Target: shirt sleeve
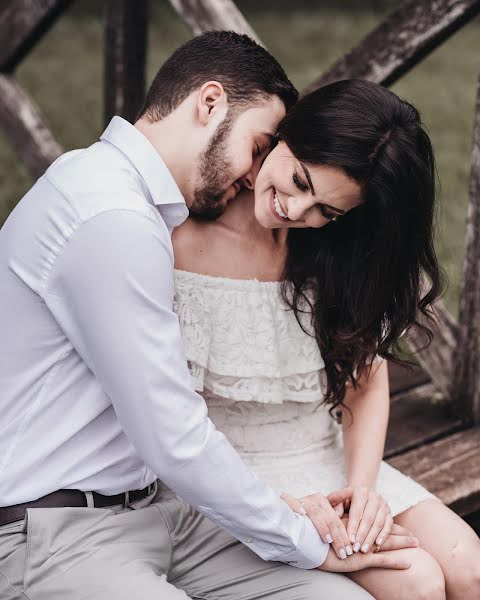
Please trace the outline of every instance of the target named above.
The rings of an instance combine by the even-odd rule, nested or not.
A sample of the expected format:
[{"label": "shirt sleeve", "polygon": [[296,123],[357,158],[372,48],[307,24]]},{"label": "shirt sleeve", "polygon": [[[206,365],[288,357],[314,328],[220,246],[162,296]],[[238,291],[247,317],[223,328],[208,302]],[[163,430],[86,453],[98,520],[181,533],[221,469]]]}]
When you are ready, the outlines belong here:
[{"label": "shirt sleeve", "polygon": [[64,244],[54,262],[44,287],[45,302],[74,348],[95,376],[111,401],[123,429],[138,453],[153,472],[181,497],[246,545],[265,560],[279,560],[304,569],[317,567],[324,562],[329,546],[322,541],[309,518],[298,515],[250,470],[224,436],[209,419],[204,399],[193,391],[184,351],[178,319],[172,309],[174,290],[173,254],[168,230],[161,219],[141,212],[115,209],[97,215],[80,225]]}]

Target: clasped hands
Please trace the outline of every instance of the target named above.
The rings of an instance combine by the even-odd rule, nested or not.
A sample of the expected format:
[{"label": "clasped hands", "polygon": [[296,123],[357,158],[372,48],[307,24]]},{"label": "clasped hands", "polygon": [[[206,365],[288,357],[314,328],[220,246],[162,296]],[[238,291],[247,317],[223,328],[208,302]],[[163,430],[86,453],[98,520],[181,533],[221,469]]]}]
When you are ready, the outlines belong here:
[{"label": "clasped hands", "polygon": [[410,563],[405,554],[396,550],[417,547],[419,543],[410,531],[394,523],[387,503],[378,492],[365,486],[343,488],[324,497],[320,492],[297,499],[285,493],[281,497],[297,513],[308,516],[315,526],[323,541],[331,545],[327,558],[320,569],[330,571],[351,572],[373,567],[403,569],[409,568]]}]

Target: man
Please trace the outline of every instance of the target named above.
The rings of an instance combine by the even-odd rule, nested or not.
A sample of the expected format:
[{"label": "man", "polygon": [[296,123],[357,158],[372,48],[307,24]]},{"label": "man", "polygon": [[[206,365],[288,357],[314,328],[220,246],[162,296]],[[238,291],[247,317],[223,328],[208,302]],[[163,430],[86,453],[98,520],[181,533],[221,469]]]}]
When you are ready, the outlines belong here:
[{"label": "man", "polygon": [[408,567],[389,553],[355,556],[341,562],[319,536],[311,519],[294,512],[254,475],[209,420],[204,400],[192,391],[177,319],[173,311],[173,257],[170,234],[192,211],[205,218],[217,217],[242,186],[252,188],[262,161],[269,149],[279,121],[298,96],[276,60],[247,37],[218,31],[198,37],[178,49],[162,67],[149,90],[139,121],[133,126],[116,116],[97,143],[85,150],[69,152],[56,161],[18,204],[0,233],[1,338],[0,595],[2,599],[98,598],[125,599],[135,594],[150,598],[322,598],[334,593],[339,597],[366,598],[370,596],[345,578],[308,569],[347,570],[372,566]]}]

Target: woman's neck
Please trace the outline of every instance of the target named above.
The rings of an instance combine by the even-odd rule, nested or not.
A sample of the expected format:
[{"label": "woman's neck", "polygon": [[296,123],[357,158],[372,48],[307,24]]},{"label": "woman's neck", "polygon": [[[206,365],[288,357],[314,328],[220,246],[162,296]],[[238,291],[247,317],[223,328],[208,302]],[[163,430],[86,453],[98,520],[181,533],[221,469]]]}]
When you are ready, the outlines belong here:
[{"label": "woman's neck", "polygon": [[254,241],[273,244],[277,247],[286,247],[288,229],[284,228],[276,229],[268,229],[261,226],[255,218],[254,209],[254,193],[250,191],[244,190],[234,200],[230,201],[224,214],[217,219],[217,223],[222,225],[231,231],[240,235],[244,238],[246,237]]}]

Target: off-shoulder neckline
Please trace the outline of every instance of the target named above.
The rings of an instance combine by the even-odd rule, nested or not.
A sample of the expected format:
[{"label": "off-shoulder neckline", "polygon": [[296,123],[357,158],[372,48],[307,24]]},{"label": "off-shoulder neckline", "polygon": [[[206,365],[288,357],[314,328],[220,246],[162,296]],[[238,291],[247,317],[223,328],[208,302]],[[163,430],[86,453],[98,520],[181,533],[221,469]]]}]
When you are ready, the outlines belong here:
[{"label": "off-shoulder neckline", "polygon": [[268,281],[260,280],[255,278],[251,279],[239,279],[208,275],[179,269],[174,269],[175,275],[185,280],[200,280],[205,284],[209,286],[216,286],[224,284],[237,288],[250,289],[262,287],[272,289],[277,289],[282,282],[280,281]]}]

